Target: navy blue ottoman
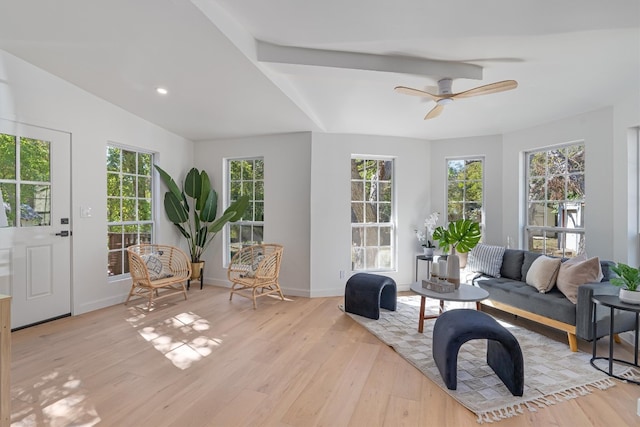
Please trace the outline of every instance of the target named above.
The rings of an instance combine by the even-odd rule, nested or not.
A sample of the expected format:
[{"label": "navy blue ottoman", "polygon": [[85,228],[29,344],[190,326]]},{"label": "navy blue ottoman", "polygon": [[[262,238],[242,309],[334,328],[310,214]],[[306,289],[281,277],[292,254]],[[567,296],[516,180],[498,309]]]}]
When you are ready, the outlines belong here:
[{"label": "navy blue ottoman", "polygon": [[453,390],[457,389],[457,358],[460,347],[466,342],[473,339],[487,339],[487,363],[494,371],[514,396],[522,396],[524,385],[524,365],[520,345],[513,335],[488,314],[479,311],[467,309],[458,309],[445,312],[438,317],[434,326],[432,347],[434,360],[448,389]]},{"label": "navy blue ottoman", "polygon": [[345,312],[351,313],[377,320],[379,317],[380,308],[384,308],[392,311],[396,311],[396,284],[394,280],[388,277],[366,273],[357,273],[347,280],[345,292]]}]

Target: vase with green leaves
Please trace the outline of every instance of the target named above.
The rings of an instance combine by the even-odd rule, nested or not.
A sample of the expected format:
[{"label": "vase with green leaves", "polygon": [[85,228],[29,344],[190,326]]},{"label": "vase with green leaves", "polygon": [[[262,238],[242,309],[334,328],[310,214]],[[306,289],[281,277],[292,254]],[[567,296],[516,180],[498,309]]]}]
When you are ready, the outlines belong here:
[{"label": "vase with green leaves", "polygon": [[609,267],[620,277],[611,278],[610,281],[613,285],[621,287],[619,297],[622,302],[633,304],[640,304],[640,291],[638,288],[640,284],[640,274],[638,268],[634,268],[622,263],[617,263],[617,265]]},{"label": "vase with green leaves", "polygon": [[[201,258],[204,253],[217,234],[221,231],[228,222],[235,222],[241,219],[249,204],[250,200],[249,196],[242,196],[228,207],[221,216],[217,218],[217,205],[218,199],[217,192],[212,188],[208,174],[204,170],[200,171],[196,168],[192,168],[186,175],[181,189],[171,176],[159,166],[154,165],[162,180],[168,189],[164,196],[164,207],[168,218],[178,229],[187,241],[192,264],[203,263]],[[194,269],[195,274],[191,279],[196,279],[201,270],[201,267]]]},{"label": "vase with green leaves", "polygon": [[480,242],[481,234],[479,223],[466,219],[460,219],[449,223],[448,227],[438,226],[433,233],[433,238],[438,241],[439,246],[445,254],[451,252],[447,259],[447,280],[455,285],[457,290],[460,283],[460,263],[459,258],[456,252],[463,253],[468,252]]}]

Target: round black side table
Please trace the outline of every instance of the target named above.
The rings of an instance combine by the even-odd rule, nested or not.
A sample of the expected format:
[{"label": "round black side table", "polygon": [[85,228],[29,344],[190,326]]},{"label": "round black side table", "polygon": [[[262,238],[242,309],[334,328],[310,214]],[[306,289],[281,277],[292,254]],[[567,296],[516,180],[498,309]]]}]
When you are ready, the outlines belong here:
[{"label": "round black side table", "polygon": [[[640,322],[639,324],[640,305],[637,305],[621,302],[618,296],[608,295],[595,295],[592,298],[593,325],[592,323],[593,333],[593,337],[592,358],[590,363],[593,367],[610,376],[621,380],[631,382],[640,385],[640,382],[631,379],[619,377],[613,373],[613,363],[615,362],[634,367],[639,367],[638,362],[639,336]],[[614,329],[614,310],[621,310],[635,313],[635,349],[633,362],[617,359],[613,357]],[[596,305],[601,305],[610,309],[609,340],[609,352],[608,357],[596,357],[597,326],[596,317]],[[595,360],[608,360],[608,371],[601,368],[595,364]]]}]

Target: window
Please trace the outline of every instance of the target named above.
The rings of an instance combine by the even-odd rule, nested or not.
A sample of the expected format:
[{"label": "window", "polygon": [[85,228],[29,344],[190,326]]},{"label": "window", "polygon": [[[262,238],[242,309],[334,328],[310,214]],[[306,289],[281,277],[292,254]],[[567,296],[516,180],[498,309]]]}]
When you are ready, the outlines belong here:
[{"label": "window", "polygon": [[453,159],[447,160],[447,221],[452,222],[461,219],[468,219],[483,224],[483,158],[471,158],[469,159]]},{"label": "window", "polygon": [[526,153],[527,183],[527,215],[525,231],[529,250],[550,255],[572,257],[581,252],[584,246],[585,170],[585,148],[582,143],[545,150]]},{"label": "window", "polygon": [[247,195],[251,196],[251,201],[241,220],[229,224],[228,240],[227,244],[228,252],[227,264],[236,252],[244,247],[263,243],[264,229],[264,158],[259,158],[228,160],[227,166],[228,182],[228,194],[227,207],[241,196]]},{"label": "window", "polygon": [[126,247],[137,244],[154,242],[154,220],[152,195],[154,191],[152,174],[153,154],[140,152],[114,146],[108,146],[106,151],[107,173],[107,235],[108,257],[107,266],[108,276],[115,276],[128,273],[129,269]]},{"label": "window", "polygon": [[376,271],[391,270],[395,268],[395,254],[394,239],[395,226],[393,222],[395,217],[394,209],[393,168],[393,159],[351,158],[351,225],[352,233],[351,258],[353,271]]}]

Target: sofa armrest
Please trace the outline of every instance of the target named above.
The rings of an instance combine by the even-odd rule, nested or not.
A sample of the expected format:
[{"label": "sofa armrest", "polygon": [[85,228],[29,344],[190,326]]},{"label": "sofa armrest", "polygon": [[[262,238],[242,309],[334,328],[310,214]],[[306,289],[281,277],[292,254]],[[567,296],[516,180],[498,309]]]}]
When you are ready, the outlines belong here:
[{"label": "sofa armrest", "polygon": [[[593,339],[592,327],[594,306],[590,299],[595,295],[618,295],[620,288],[611,284],[609,281],[585,284],[578,287],[578,297],[576,309],[576,334],[579,338],[584,339],[589,341]],[[635,316],[630,312],[623,312],[617,311],[615,315],[614,332],[618,333],[634,329],[635,327]],[[596,320],[598,324],[598,338],[609,334],[610,309],[597,305],[596,308]]]}]

